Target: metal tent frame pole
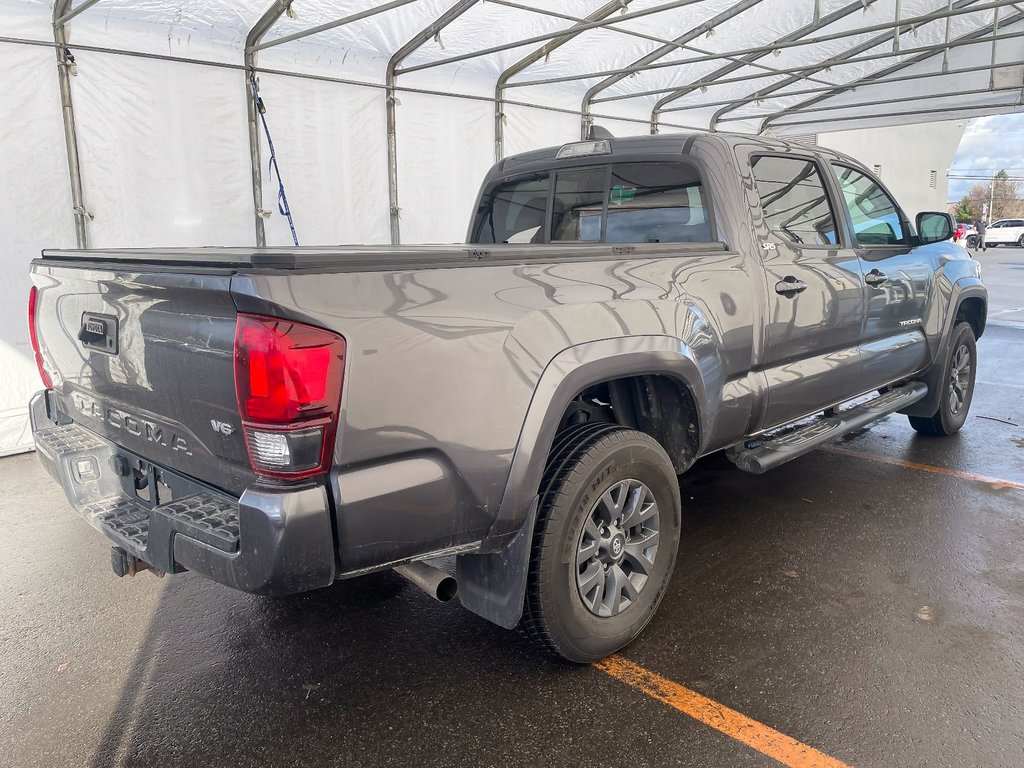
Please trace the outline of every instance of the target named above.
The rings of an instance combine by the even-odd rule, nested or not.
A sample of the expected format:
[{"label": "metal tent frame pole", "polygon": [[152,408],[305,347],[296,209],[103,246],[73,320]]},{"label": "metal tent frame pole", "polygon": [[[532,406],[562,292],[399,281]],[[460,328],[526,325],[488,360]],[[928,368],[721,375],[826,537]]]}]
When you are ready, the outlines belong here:
[{"label": "metal tent frame pole", "polygon": [[[652,135],[657,133],[660,116],[666,105],[692,92],[717,82],[724,76],[750,65],[769,54],[765,52],[749,53],[739,61],[732,62],[699,79],[691,85],[673,91],[659,100],[652,109],[650,121]],[[865,10],[878,0],[853,0],[855,1],[823,17],[816,16],[812,22],[778,39],[776,43],[784,43],[794,40],[798,40],[818,30],[857,12]]]},{"label": "metal tent frame pole", "polygon": [[[783,112],[775,113],[781,116],[786,116],[804,114],[816,114],[820,112],[826,112],[903,103],[912,101],[929,100],[939,100],[948,98],[978,95],[979,89],[966,90],[905,96],[847,104],[816,107],[808,109],[788,109]],[[1020,85],[995,88],[988,88],[980,93],[994,93],[1015,91],[1020,93],[1022,89]],[[728,118],[718,122],[736,122],[758,118],[762,115]],[[832,119],[857,119],[857,116],[843,115]]]},{"label": "metal tent frame pole", "polygon": [[396,108],[397,107],[396,90],[397,75],[404,71],[399,69],[402,61],[477,3],[479,0],[460,0],[439,17],[430,25],[419,32],[394,53],[388,61],[385,78],[386,90],[386,118],[390,224],[391,240],[393,245],[400,245],[400,213],[398,187]]},{"label": "metal tent frame pole", "polygon": [[[59,0],[55,3],[53,24],[55,28],[62,27],[69,21],[98,3],[101,0],[86,0],[76,7],[72,8],[72,4],[73,0]],[[57,6],[63,7],[63,12],[58,15]]]},{"label": "metal tent frame pole", "polygon": [[[616,25],[622,22],[621,18],[613,18],[608,20],[603,30],[638,39],[646,40],[677,49],[690,51],[704,55],[713,54],[708,49],[690,44],[678,44],[666,38],[626,28],[622,28]],[[552,18],[556,18],[578,24],[588,23],[588,19],[544,8],[526,5],[508,0],[487,0],[491,3],[525,11]],[[768,65],[755,63],[750,66],[763,70],[766,77],[779,73],[776,69]],[[632,0],[620,0],[621,7],[626,5]],[[861,0],[868,4],[877,0]],[[725,57],[732,61],[738,61],[740,59]]]},{"label": "metal tent frame pole", "polygon": [[549,56],[551,52],[572,40],[580,34],[590,28],[589,24],[603,20],[618,10],[624,10],[632,0],[611,0],[584,19],[580,19],[574,26],[566,30],[562,35],[543,45],[507,68],[499,75],[495,88],[495,161],[499,162],[504,158],[505,90],[510,79],[538,61]]},{"label": "metal tent frame pole", "polygon": [[392,0],[392,1],[354,14],[301,31],[279,37],[267,42],[259,42],[251,48],[255,52],[304,38],[357,21],[415,2],[417,0]]},{"label": "metal tent frame pole", "polygon": [[[990,70],[989,64],[975,66],[935,72],[926,72],[896,77],[875,81],[862,81],[850,90],[894,83],[910,81]],[[695,104],[666,108],[662,113],[681,112],[689,111],[695,108],[718,106],[730,104],[745,104],[757,101],[762,101],[763,97],[755,95],[712,101],[705,101]],[[791,90],[774,98],[804,95],[828,93],[834,91],[837,86],[832,86]],[[1003,67],[1024,65],[1024,61],[999,63]]]},{"label": "metal tent frame pole", "polygon": [[[856,45],[817,64],[813,65],[813,71],[820,71],[849,60],[885,44],[896,40],[902,35],[915,29],[915,25],[904,22],[900,22],[897,26]],[[791,76],[783,80],[772,84],[758,91],[756,95],[762,98],[785,88],[799,80],[796,76]],[[710,119],[709,128],[713,131],[717,129],[717,125],[723,116],[737,109],[739,105],[727,105],[718,109]],[[973,11],[978,10],[972,7],[978,0],[958,0],[953,5],[953,10],[958,11],[969,7]],[[899,55],[898,49],[883,55],[892,56]]]},{"label": "metal tent frame pole", "polygon": [[[480,50],[400,69],[398,74],[403,74],[453,63],[533,44],[555,39],[564,34],[567,30],[563,29]],[[704,0],[673,0],[675,1],[653,7],[624,14],[613,20],[618,23],[655,14],[676,8],[700,3]],[[590,22],[579,25],[579,32],[585,31],[589,29],[604,28],[613,23],[606,19],[600,21]],[[517,86],[523,84],[509,84],[509,87]]]},{"label": "metal tent frame pole", "polygon": [[89,248],[88,222],[91,217],[84,205],[83,187],[76,125],[71,88],[71,71],[74,61],[68,46],[66,22],[94,4],[99,0],[88,0],[76,9],[71,10],[72,0],[56,0],[53,9],[53,27],[61,106],[76,238],[76,244],[79,249]]},{"label": "metal tent frame pole", "polygon": [[[662,58],[703,35],[710,32],[723,23],[759,4],[762,0],[741,0],[732,6],[676,38],[672,42],[661,47],[636,60],[631,67],[641,67]],[[581,106],[581,137],[585,139],[593,120],[591,113],[591,102],[597,94],[626,78],[629,74],[616,74],[606,78],[590,88],[584,95]]]},{"label": "metal tent frame pole", "polygon": [[245,43],[244,56],[246,81],[245,86],[252,186],[256,245],[260,247],[266,247],[265,214],[263,207],[261,149],[256,100],[249,79],[257,74],[256,63],[256,56],[259,44],[263,37],[289,8],[293,0],[275,0],[248,32]]},{"label": "metal tent frame pole", "polygon": [[[836,87],[823,94],[799,102],[785,110],[780,110],[763,117],[759,132],[765,131],[775,119],[793,111],[806,112],[808,107],[863,86],[883,83],[890,75],[935,57],[941,51],[943,55],[943,71],[937,74],[949,75],[947,53],[950,48],[964,45],[984,42],[991,32],[995,32],[996,20],[993,24],[949,40],[935,51],[920,54],[848,83]],[[1020,13],[1002,22],[1008,27],[1024,20],[1024,13]],[[993,63],[987,67],[970,69],[977,71],[984,69],[992,70]]]},{"label": "metal tent frame pole", "polygon": [[[954,16],[977,13],[1011,5],[1015,0],[997,0],[977,6],[957,9],[948,12],[944,9],[919,16],[905,18],[899,24],[888,22],[782,43],[773,43],[666,62],[654,62],[641,67],[626,67],[606,70],[585,72],[570,75],[509,83],[509,87],[524,87],[573,81],[689,65],[697,63],[740,57],[754,53],[769,53],[786,49],[840,40],[873,32],[887,31],[902,27],[915,28],[927,23],[945,19],[947,15]],[[416,67],[422,69],[463,60],[490,53],[495,49],[486,49],[477,52],[441,60]],[[902,51],[898,55],[910,55],[921,48]],[[880,54],[877,58],[894,57],[891,51],[884,56]],[[633,15],[645,13],[640,10]],[[622,21],[625,17],[620,17],[616,22]]]},{"label": "metal tent frame pole", "polygon": [[[1012,109],[1017,109],[1022,106],[1022,102],[1020,98],[1013,104],[991,104],[972,106],[955,106],[932,109],[874,113],[865,116],[861,119],[868,120],[878,117],[888,118],[935,114],[950,114],[949,120],[956,119],[963,112],[975,112],[979,110],[989,110],[991,114],[996,114],[997,110]],[[793,122],[775,123],[774,127],[787,127],[840,122],[846,123],[857,120],[848,116],[804,120]]]}]

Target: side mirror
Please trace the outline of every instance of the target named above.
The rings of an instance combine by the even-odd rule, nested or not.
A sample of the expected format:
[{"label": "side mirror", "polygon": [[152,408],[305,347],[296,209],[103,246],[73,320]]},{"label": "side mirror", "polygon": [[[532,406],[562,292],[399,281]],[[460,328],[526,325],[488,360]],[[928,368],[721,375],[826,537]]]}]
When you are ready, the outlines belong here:
[{"label": "side mirror", "polygon": [[927,244],[951,239],[956,227],[953,218],[950,214],[942,212],[920,212],[916,218],[916,225],[920,244]]}]

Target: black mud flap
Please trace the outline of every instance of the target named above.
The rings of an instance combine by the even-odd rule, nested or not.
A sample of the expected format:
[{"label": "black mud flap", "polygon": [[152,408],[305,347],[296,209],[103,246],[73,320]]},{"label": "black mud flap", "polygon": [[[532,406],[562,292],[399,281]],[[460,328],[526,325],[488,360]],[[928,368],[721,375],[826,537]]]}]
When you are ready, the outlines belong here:
[{"label": "black mud flap", "polygon": [[534,528],[537,515],[539,498],[535,497],[523,525],[510,543],[495,553],[459,555],[455,561],[460,603],[470,611],[506,629],[512,629],[519,623],[523,610]]}]

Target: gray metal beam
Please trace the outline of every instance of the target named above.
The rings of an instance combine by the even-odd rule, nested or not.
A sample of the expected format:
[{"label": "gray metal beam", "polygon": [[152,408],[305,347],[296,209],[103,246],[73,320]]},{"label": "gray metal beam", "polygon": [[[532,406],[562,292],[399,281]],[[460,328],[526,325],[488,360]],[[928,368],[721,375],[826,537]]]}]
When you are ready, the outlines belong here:
[{"label": "gray metal beam", "polygon": [[[665,108],[662,113],[685,111],[707,106],[717,106],[729,104],[742,104],[764,100],[764,97],[756,93],[743,97],[735,97],[719,101],[703,101],[699,103]],[[976,45],[991,41],[991,37],[981,40],[943,43],[927,46],[917,46],[911,51],[905,50],[899,55],[907,56],[914,52],[932,54],[946,49],[969,45]],[[820,93],[833,91],[843,84],[835,84],[825,87],[791,90],[770,98],[780,98],[790,96]],[[850,58],[839,64],[833,64],[832,68],[867,62],[877,62],[884,59],[894,58],[890,52],[880,56],[873,55]],[[915,79],[922,77],[940,76],[948,73],[940,72],[926,73],[905,78],[892,78],[890,82]],[[950,70],[950,74],[990,69],[990,63],[978,67]],[[1000,35],[998,39],[1002,41],[1024,37],[1024,33],[1009,33]],[[727,78],[713,84],[717,85],[753,79],[749,77]],[[805,70],[809,64],[789,70],[779,70],[785,74],[798,73]],[[997,66],[1010,66],[1004,62]]]},{"label": "gray metal beam", "polygon": [[[230,63],[89,45],[69,44],[67,48],[77,51],[85,51],[141,59],[179,63],[245,73],[248,67],[241,63]],[[257,66],[254,71],[258,74],[265,74],[295,79],[348,85],[386,91],[386,86],[382,83],[362,81],[325,75],[297,72]],[[493,96],[411,87],[402,87],[395,85],[395,92],[446,97],[493,104]],[[579,117],[579,110],[510,99],[506,99],[505,104]],[[52,41],[0,36],[0,44],[11,44],[58,49],[58,45]],[[647,119],[596,114],[597,118],[617,119],[626,122],[647,124]],[[705,130],[696,126],[665,122],[665,126],[691,131]]]},{"label": "gray metal beam", "polygon": [[[943,71],[919,73],[869,82],[864,82],[849,90],[856,90],[893,83],[956,75],[989,70],[991,65],[986,64],[966,68]],[[746,96],[748,97],[726,99],[714,101],[703,101],[696,105],[690,105],[665,109],[663,113],[668,113],[738,103],[749,103],[762,100],[760,96]],[[837,86],[793,90],[776,97],[829,93],[834,91]],[[1024,66],[1024,60],[1002,62],[998,66],[1003,67]],[[728,122],[734,119],[729,118],[719,122]],[[735,118],[738,120],[747,118]]]},{"label": "gray metal beam", "polygon": [[387,64],[385,80],[386,88],[386,113],[389,195],[391,240],[394,245],[400,244],[400,212],[398,190],[396,119],[396,79],[399,72],[412,70],[399,70],[402,61],[477,3],[479,0],[460,0],[439,17],[430,25],[419,32],[394,53]]},{"label": "gray metal beam", "polygon": [[266,246],[265,215],[263,207],[261,150],[257,108],[250,80],[256,73],[256,59],[257,47],[263,37],[289,8],[293,0],[275,0],[248,32],[245,43],[244,58],[246,80],[245,84],[252,184],[256,244],[259,248]]},{"label": "gray metal beam", "polygon": [[[811,71],[817,72],[848,60],[891,41],[900,36],[915,29],[915,25],[904,23],[866,41],[858,44],[817,64],[813,65]],[[785,88],[798,81],[798,76],[791,76],[783,80],[772,84],[760,90],[755,94],[762,98]],[[713,115],[709,124],[710,130],[715,131],[718,121],[726,114],[735,110],[740,105],[727,105],[718,109]],[[977,0],[958,0],[953,5],[952,11],[961,11],[968,7],[972,12],[979,10],[974,6]],[[893,56],[899,54],[891,52],[887,55]]]},{"label": "gray metal beam", "polygon": [[[933,114],[949,114],[956,116],[965,113],[986,110],[991,113],[995,110],[1014,108],[1018,111],[1024,111],[1024,105],[1019,98],[1016,104],[995,104],[972,106],[958,106],[921,110],[915,110],[881,113],[874,113],[866,115],[863,119],[915,116]],[[857,120],[848,116],[844,116],[782,123],[775,123],[775,127],[799,126],[840,122],[848,122]]]},{"label": "gray metal beam", "polygon": [[[686,50],[705,55],[713,54],[714,52],[702,47],[690,44],[682,45],[666,38],[614,26],[622,22],[622,18],[609,18],[606,26],[602,29],[606,32],[613,32],[618,35],[623,35],[641,40],[648,40],[659,45],[667,45],[680,50]],[[539,14],[553,18],[558,18],[574,24],[584,23],[587,19],[572,15],[548,8],[539,8],[533,5],[526,5],[508,0],[488,0],[486,2]],[[762,63],[753,63],[752,67],[765,72],[764,78],[779,74],[778,70]],[[806,78],[812,82],[825,83],[825,81],[814,78]],[[610,101],[615,99],[594,98],[593,103],[606,100]],[[876,2],[876,0],[861,0],[866,3]],[[735,58],[727,58],[731,61],[740,60]],[[630,98],[633,96],[620,96],[620,98]],[[623,4],[629,0],[622,0]]]},{"label": "gray metal beam", "polygon": [[506,85],[510,79],[541,59],[546,58],[551,52],[572,40],[588,28],[587,24],[605,19],[618,10],[625,8],[631,0],[612,0],[572,26],[560,36],[548,42],[505,69],[498,77],[495,89],[495,162],[502,161],[504,154],[504,125],[505,119],[504,110],[505,102],[504,98]]},{"label": "gray metal beam", "polygon": [[[759,4],[762,0],[741,0],[722,12],[677,37],[673,41],[658,48],[635,61],[630,67],[643,67],[675,51],[712,30],[719,25]],[[591,110],[591,101],[599,93],[626,78],[628,74],[615,74],[604,79],[590,88],[583,97],[581,107],[581,137],[585,139],[592,121]]]},{"label": "gray metal beam", "polygon": [[[71,89],[71,68],[74,60],[67,46],[66,22],[69,15],[71,0],[56,0],[53,9],[53,22],[59,86],[71,194],[77,247],[85,250],[89,245],[87,223],[91,216],[85,208],[76,126]],[[86,9],[81,6],[79,12]]]},{"label": "gray metal beam", "polygon": [[[989,25],[947,41],[941,46],[937,46],[935,50],[912,56],[905,61],[896,63],[863,77],[836,87],[825,93],[797,103],[791,109],[802,110],[826,100],[865,85],[874,84],[887,79],[889,75],[932,58],[941,50],[946,61],[946,53],[950,48],[982,42],[994,31],[994,25]],[[791,110],[781,110],[764,117],[760,127],[760,132],[765,131],[773,120],[786,114]],[[1008,26],[1024,20],[1024,13],[1019,13],[1005,22]]]},{"label": "gray metal beam", "polygon": [[69,21],[96,4],[100,0],[86,0],[77,7],[71,8],[71,2],[63,3],[58,0],[58,4],[67,9],[58,17],[55,12],[53,24],[55,28],[61,27]]},{"label": "gray metal beam", "polygon": [[[654,62],[643,67],[628,67],[510,83],[508,87],[525,87],[601,77],[623,73],[627,74],[656,69],[660,69],[744,56],[753,53],[770,53],[775,51],[844,39],[864,34],[895,29],[897,25],[892,21],[884,23],[777,44],[769,44],[705,55],[667,62]],[[955,16],[981,12],[1013,4],[1011,0],[996,0],[976,7],[958,9],[948,12],[944,9],[919,16],[906,18],[897,26],[915,28],[933,21],[945,19],[947,15]],[[486,54],[489,50],[463,55],[458,60]],[[425,65],[421,68],[448,63],[454,59],[445,59]],[[903,51],[899,55],[913,52]]]},{"label": "gray metal beam", "polygon": [[[659,100],[652,109],[651,120],[651,133],[657,133],[659,117],[666,105],[729,74],[755,62],[755,61],[769,54],[764,52],[748,54],[738,61],[730,63],[699,79],[693,84],[673,91]],[[847,5],[824,17],[816,16],[811,23],[779,38],[775,43],[784,43],[800,39],[823,27],[827,26],[859,11],[864,10],[878,0],[855,0]]]},{"label": "gray metal beam", "polygon": [[264,43],[260,43],[253,47],[254,51],[263,50],[289,42],[297,40],[357,21],[415,2],[417,0],[392,0],[391,2],[369,8],[351,15],[304,30],[280,37]]},{"label": "gray metal beam", "polygon": [[[538,43],[554,39],[564,34],[566,29],[555,31],[472,52],[425,63],[417,66],[400,69],[398,74],[402,74],[452,63]],[[674,0],[671,2],[642,10],[624,14],[614,20],[616,24],[633,19],[658,13],[675,8],[696,4],[704,0]],[[609,24],[608,20],[602,20],[581,25],[580,31],[603,27]],[[521,84],[509,84],[510,88]]]},{"label": "gray metal beam", "polygon": [[[944,99],[954,97],[977,95],[984,93],[995,93],[1009,91],[1022,91],[1021,86],[1011,87],[990,88],[983,90],[976,89],[916,95],[905,95],[893,98],[863,101],[858,103],[835,105],[802,109],[788,109],[783,112],[774,113],[783,116],[787,116],[799,114],[817,114],[822,112],[869,107],[892,104],[899,104],[911,101]],[[735,122],[758,118],[758,115],[751,116],[727,118],[718,122]],[[858,119],[854,116],[841,116],[833,119]]]}]

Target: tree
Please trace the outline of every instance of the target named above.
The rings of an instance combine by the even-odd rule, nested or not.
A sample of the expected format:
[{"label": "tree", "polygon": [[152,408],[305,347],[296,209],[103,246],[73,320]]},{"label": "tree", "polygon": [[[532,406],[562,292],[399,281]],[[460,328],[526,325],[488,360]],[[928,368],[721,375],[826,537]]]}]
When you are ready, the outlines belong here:
[{"label": "tree", "polygon": [[991,201],[992,209],[989,213],[988,220],[993,221],[1005,218],[1024,218],[1024,202],[1021,198],[1020,184],[1011,180],[1005,170],[1000,170],[987,185],[978,181],[959,202],[955,214],[957,221],[972,222],[983,217],[982,213]]},{"label": "tree", "polygon": [[978,182],[973,185],[971,189],[960,201],[957,210],[956,216],[958,221],[972,223],[982,217],[982,212],[988,201],[989,195],[989,189],[987,185]]},{"label": "tree", "polygon": [[1021,200],[1020,185],[1009,180],[1006,170],[1000,170],[993,179],[992,186],[992,220],[1007,218],[1013,218],[1020,217],[1024,211],[1024,207]]}]

